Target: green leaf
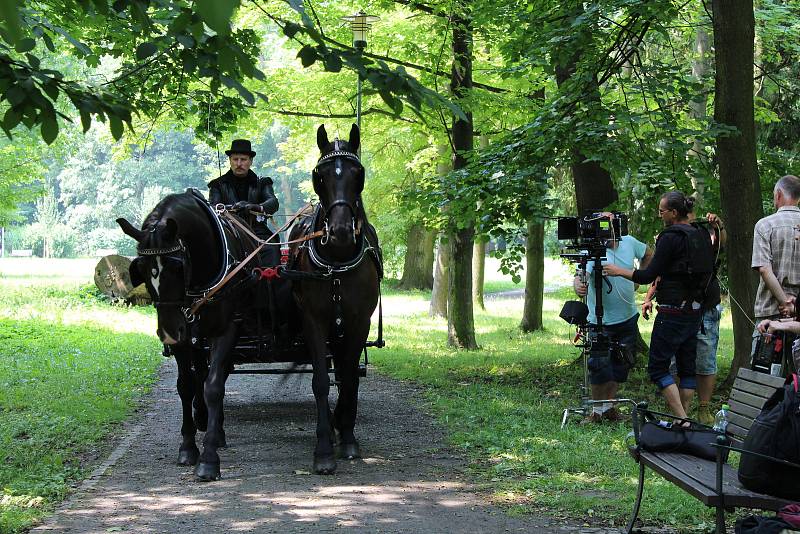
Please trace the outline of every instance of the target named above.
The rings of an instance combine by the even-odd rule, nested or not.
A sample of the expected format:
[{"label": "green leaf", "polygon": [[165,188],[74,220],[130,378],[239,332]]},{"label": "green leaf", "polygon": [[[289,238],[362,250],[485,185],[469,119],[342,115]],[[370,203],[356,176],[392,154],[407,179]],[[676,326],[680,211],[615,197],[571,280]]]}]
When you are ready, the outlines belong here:
[{"label": "green leaf", "polygon": [[227,76],[221,75],[220,78],[221,82],[226,86],[233,89],[236,89],[242,98],[248,102],[248,104],[253,105],[255,104],[255,99],[254,95],[241,84],[238,80],[231,78]]},{"label": "green leaf", "polygon": [[55,115],[46,115],[42,117],[41,132],[43,140],[49,145],[55,140],[58,135],[59,129],[58,123]]},{"label": "green leaf", "polygon": [[17,52],[22,53],[28,52],[34,49],[36,45],[35,39],[30,38],[26,38],[19,40],[15,48]]},{"label": "green leaf", "polygon": [[110,129],[113,137],[115,140],[119,140],[122,136],[124,132],[123,124],[120,118],[114,115],[109,114],[108,118],[109,118]]},{"label": "green leaf", "polygon": [[325,70],[331,72],[340,72],[342,68],[342,62],[341,58],[338,54],[334,53],[329,53],[325,59]]},{"label": "green leaf", "polygon": [[81,110],[80,113],[81,121],[84,134],[88,131],[91,126],[91,116],[88,112]]},{"label": "green leaf", "polygon": [[317,59],[317,53],[313,46],[308,45],[304,45],[300,50],[297,55],[301,60],[303,67],[308,67],[312,65]]},{"label": "green leaf", "polygon": [[19,2],[14,0],[0,0],[0,26],[7,32],[13,44],[19,41],[22,37],[21,24],[19,13]]},{"label": "green leaf", "polygon": [[6,112],[3,118],[2,123],[2,127],[5,131],[9,131],[18,125],[21,119],[21,115],[13,108],[9,108]]},{"label": "green leaf", "polygon": [[219,34],[224,35],[230,32],[230,21],[236,8],[239,6],[239,0],[197,0],[196,5],[197,11],[209,27]]},{"label": "green leaf", "polygon": [[143,60],[155,54],[158,50],[157,46],[151,42],[144,42],[139,45],[136,49],[136,60]]}]

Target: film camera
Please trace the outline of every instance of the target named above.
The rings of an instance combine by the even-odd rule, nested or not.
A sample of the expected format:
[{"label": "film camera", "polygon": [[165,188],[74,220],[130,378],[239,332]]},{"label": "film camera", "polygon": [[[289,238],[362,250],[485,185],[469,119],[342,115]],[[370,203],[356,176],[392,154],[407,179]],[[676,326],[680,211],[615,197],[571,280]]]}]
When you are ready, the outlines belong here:
[{"label": "film camera", "polygon": [[569,240],[581,243],[596,243],[601,244],[605,242],[628,234],[628,218],[626,214],[619,212],[613,212],[611,217],[602,213],[588,213],[581,217],[559,217],[557,221],[557,240]]}]

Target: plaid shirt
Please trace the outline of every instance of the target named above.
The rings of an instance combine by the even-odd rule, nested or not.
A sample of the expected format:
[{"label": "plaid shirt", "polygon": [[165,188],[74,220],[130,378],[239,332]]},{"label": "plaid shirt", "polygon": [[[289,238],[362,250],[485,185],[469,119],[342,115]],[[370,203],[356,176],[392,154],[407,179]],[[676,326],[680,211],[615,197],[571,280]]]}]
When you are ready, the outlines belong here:
[{"label": "plaid shirt", "polygon": [[[800,237],[800,209],[796,206],[783,206],[775,213],[759,220],[754,229],[752,268],[771,266],[773,272],[787,295],[796,296],[800,293]],[[773,316],[780,313],[777,301],[761,278],[755,300],[754,313],[757,318]]]}]

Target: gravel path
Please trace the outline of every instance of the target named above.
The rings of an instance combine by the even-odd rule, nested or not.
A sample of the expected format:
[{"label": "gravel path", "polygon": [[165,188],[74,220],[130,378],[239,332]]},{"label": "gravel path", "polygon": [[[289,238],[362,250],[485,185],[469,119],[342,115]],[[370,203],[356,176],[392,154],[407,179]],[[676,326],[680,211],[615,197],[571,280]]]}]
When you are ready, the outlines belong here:
[{"label": "gravel path", "polygon": [[309,474],[314,443],[314,405],[309,376],[231,375],[225,401],[228,448],[222,451],[222,480],[212,483],[197,483],[190,468],[176,466],[180,412],[175,385],[176,373],[173,361],[163,365],[160,381],[127,426],[112,454],[52,516],[34,530],[83,533],[128,532],[157,533],[184,532],[271,532],[294,533],[352,530],[367,532],[425,534],[438,533],[536,532],[549,533],[574,532],[595,533],[616,531],[575,526],[540,517],[511,517],[487,502],[469,483],[465,460],[446,447],[442,430],[420,409],[419,390],[371,372],[362,382],[357,432],[365,458],[355,461],[340,461],[338,474],[326,477]]}]

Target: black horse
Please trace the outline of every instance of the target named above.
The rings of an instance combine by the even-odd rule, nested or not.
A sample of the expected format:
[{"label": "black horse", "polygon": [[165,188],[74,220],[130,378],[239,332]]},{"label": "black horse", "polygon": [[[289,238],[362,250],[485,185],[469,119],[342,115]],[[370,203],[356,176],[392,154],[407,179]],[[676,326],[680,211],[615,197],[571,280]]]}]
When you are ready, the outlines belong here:
[{"label": "black horse", "polygon": [[[292,228],[290,236],[292,240],[319,230],[322,236],[292,246],[290,267],[282,275],[293,278],[293,292],[302,317],[304,339],[312,360],[313,372],[312,386],[317,408],[316,445],[314,456],[314,471],[319,474],[331,474],[337,469],[332,430],[338,431],[340,442],[340,455],[345,458],[360,457],[359,446],[354,434],[359,386],[359,359],[370,331],[370,319],[379,298],[379,285],[382,274],[380,254],[375,230],[367,221],[361,195],[366,174],[357,155],[360,141],[358,127],[353,125],[348,142],[337,140],[329,142],[323,125],[317,131],[317,144],[322,154],[312,174],[314,189],[320,200],[313,218]],[[327,361],[330,354],[333,358],[340,393],[334,412],[330,412],[328,398],[330,386]]]},{"label": "black horse", "polygon": [[[179,372],[177,386],[183,409],[182,439],[178,462],[185,465],[197,465],[195,472],[200,480],[217,480],[220,475],[220,459],[216,449],[227,446],[223,425],[223,401],[226,378],[232,368],[231,351],[237,341],[239,321],[234,321],[234,314],[253,305],[252,278],[250,268],[235,272],[236,266],[252,255],[258,245],[245,233],[238,232],[218,216],[198,192],[191,190],[185,193],[166,196],[146,218],[140,231],[123,218],[116,220],[125,233],[136,240],[138,256],[130,265],[132,284],[145,283],[157,310],[159,337],[175,356]],[[201,455],[194,441],[197,429],[206,431]],[[218,289],[214,297],[197,308],[198,299]],[[210,340],[210,357],[198,340]],[[192,417],[192,401],[196,411]]]}]

